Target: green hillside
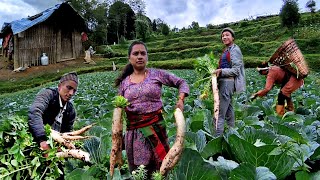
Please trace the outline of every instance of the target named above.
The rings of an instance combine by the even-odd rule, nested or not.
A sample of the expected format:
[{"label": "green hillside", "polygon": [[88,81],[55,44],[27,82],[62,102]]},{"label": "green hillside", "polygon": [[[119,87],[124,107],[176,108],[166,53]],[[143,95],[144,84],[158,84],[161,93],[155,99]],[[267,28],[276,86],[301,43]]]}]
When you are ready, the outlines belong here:
[{"label": "green hillside", "polygon": [[[245,66],[248,68],[256,67],[257,63],[269,59],[279,46],[290,37],[294,38],[309,64],[311,69],[318,70],[320,65],[317,61],[320,56],[320,11],[314,14],[308,13],[301,14],[301,18],[299,26],[292,29],[289,29],[281,26],[279,16],[259,17],[253,20],[243,20],[238,22],[219,25],[211,28],[200,28],[196,30],[187,30],[176,33],[172,33],[167,36],[162,35],[151,38],[146,42],[148,49],[150,62],[171,61],[175,61],[180,64],[182,68],[186,68],[185,61],[181,60],[190,60],[203,55],[212,51],[218,58],[224,47],[220,39],[220,32],[225,27],[230,27],[235,30],[236,38],[235,43],[240,46],[244,56]],[[112,50],[112,54],[117,57],[106,58],[101,64],[109,64],[113,61],[117,64],[123,65],[127,63],[127,48],[131,42],[127,42],[119,45],[114,45],[110,46]],[[102,55],[100,56],[110,57],[110,50],[106,53],[107,46],[99,46],[96,51]],[[162,65],[154,64],[155,66],[162,67]],[[192,68],[192,63],[188,63],[191,65],[187,68]],[[179,68],[176,64],[175,68]],[[160,63],[165,65],[165,62]]]},{"label": "green hillside", "polygon": [[[272,16],[259,17],[252,20],[242,20],[238,22],[228,23],[215,26],[210,26],[210,28],[189,29],[178,32],[170,32],[168,36],[160,35],[154,35],[146,41],[149,54],[149,67],[168,69],[192,69],[194,59],[212,51],[218,58],[224,47],[220,39],[220,32],[225,27],[230,27],[235,30],[236,38],[235,43],[240,46],[244,56],[245,68],[251,68],[256,67],[260,62],[268,60],[279,46],[291,36],[295,39],[305,58],[308,63],[311,70],[318,71],[320,68],[320,11],[313,14],[309,13],[302,13],[299,26],[289,29],[281,26],[279,16],[274,15]],[[40,72],[32,77],[18,78],[14,81],[0,80],[0,94],[18,91],[24,89],[35,87],[58,79],[63,73],[76,70],[79,74],[100,71],[112,70],[112,61],[121,69],[128,61],[127,52],[130,41],[125,41],[120,44],[108,46],[106,45],[95,47],[97,54],[95,57],[102,57],[102,60],[97,61],[97,64],[92,66],[69,66],[59,71],[59,73]]]}]

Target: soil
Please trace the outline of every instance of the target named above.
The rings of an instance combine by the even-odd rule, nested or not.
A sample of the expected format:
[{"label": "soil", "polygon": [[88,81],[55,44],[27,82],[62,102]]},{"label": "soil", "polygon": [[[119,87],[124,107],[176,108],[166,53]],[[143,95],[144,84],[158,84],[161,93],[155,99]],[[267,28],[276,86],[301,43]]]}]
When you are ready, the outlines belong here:
[{"label": "soil", "polygon": [[[62,69],[68,67],[80,67],[91,66],[93,65],[85,64],[84,61],[83,57],[80,57],[74,60],[72,60],[61,62],[54,64],[50,64],[46,66],[33,66],[28,68],[23,71],[19,72],[14,72],[13,69],[13,61],[8,60],[2,56],[0,56],[0,80],[7,80],[26,77],[36,76],[41,73],[46,72],[50,73],[51,72],[58,72]],[[92,60],[96,61],[95,62],[99,61],[99,58],[94,58],[93,56]]]}]

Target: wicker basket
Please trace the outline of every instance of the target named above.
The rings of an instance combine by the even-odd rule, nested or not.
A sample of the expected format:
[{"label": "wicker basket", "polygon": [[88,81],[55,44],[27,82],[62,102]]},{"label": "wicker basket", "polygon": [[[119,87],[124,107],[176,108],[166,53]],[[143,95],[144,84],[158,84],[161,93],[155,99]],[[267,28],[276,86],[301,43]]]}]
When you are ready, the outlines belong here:
[{"label": "wicker basket", "polygon": [[286,41],[276,50],[276,51],[272,56],[269,61],[269,62],[273,64],[281,67],[285,69],[298,76],[298,78],[304,78],[308,75],[309,71],[308,66],[303,56],[294,39],[290,39]]}]

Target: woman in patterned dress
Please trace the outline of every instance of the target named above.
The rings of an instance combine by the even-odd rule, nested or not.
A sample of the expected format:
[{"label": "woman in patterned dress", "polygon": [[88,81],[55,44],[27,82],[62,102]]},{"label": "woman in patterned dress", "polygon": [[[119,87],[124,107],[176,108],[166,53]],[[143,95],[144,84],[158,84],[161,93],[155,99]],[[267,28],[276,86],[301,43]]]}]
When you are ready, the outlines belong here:
[{"label": "woman in patterned dress", "polygon": [[162,85],[173,87],[176,87],[179,91],[179,98],[175,106],[183,111],[184,103],[184,99],[189,93],[189,87],[185,80],[163,70],[147,68],[148,56],[146,45],[140,41],[135,41],[129,46],[128,53],[129,62],[120,75],[115,81],[115,85],[119,88],[119,94],[127,98],[130,104],[125,110],[127,117],[127,130],[124,138],[124,142],[128,160],[130,172],[131,172],[141,165],[144,165],[149,177],[154,172],[160,169],[162,161],[169,150],[168,139],[162,113],[163,104],[161,98],[161,93]]}]

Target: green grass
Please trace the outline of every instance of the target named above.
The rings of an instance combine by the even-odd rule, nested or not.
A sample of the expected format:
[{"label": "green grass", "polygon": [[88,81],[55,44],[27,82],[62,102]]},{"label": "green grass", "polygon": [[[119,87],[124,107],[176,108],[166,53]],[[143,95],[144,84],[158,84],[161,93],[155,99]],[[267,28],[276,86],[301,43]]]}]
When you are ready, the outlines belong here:
[{"label": "green grass", "polygon": [[[238,22],[222,24],[206,28],[202,27],[197,30],[185,30],[178,33],[171,33],[167,36],[159,35],[154,36],[146,42],[149,52],[149,67],[154,67],[164,69],[189,69],[193,68],[192,62],[198,57],[213,51],[218,58],[224,47],[220,40],[220,33],[223,27],[229,27],[233,28],[236,34],[236,39],[235,43],[239,45],[242,51],[246,68],[253,68],[263,61],[267,61],[281,44],[290,37],[294,37],[306,60],[311,70],[315,71],[319,71],[320,67],[319,58],[320,60],[320,11],[313,15],[312,17],[310,13],[305,13],[301,14],[301,20],[299,26],[289,30],[281,26],[278,16],[265,17],[261,17],[251,20],[242,20]],[[115,45],[110,45],[116,57],[110,58],[106,58],[101,61],[97,61],[96,65],[88,67],[67,67],[63,69],[58,73],[39,72],[39,73],[30,77],[16,79],[4,80],[0,81],[0,94],[14,92],[43,85],[49,82],[58,80],[62,74],[71,71],[75,71],[80,74],[103,71],[112,71],[112,62],[116,63],[117,67],[121,69],[128,62],[127,49],[131,41],[127,41],[127,44]],[[103,52],[106,47],[105,45],[98,48],[103,58]]]}]

